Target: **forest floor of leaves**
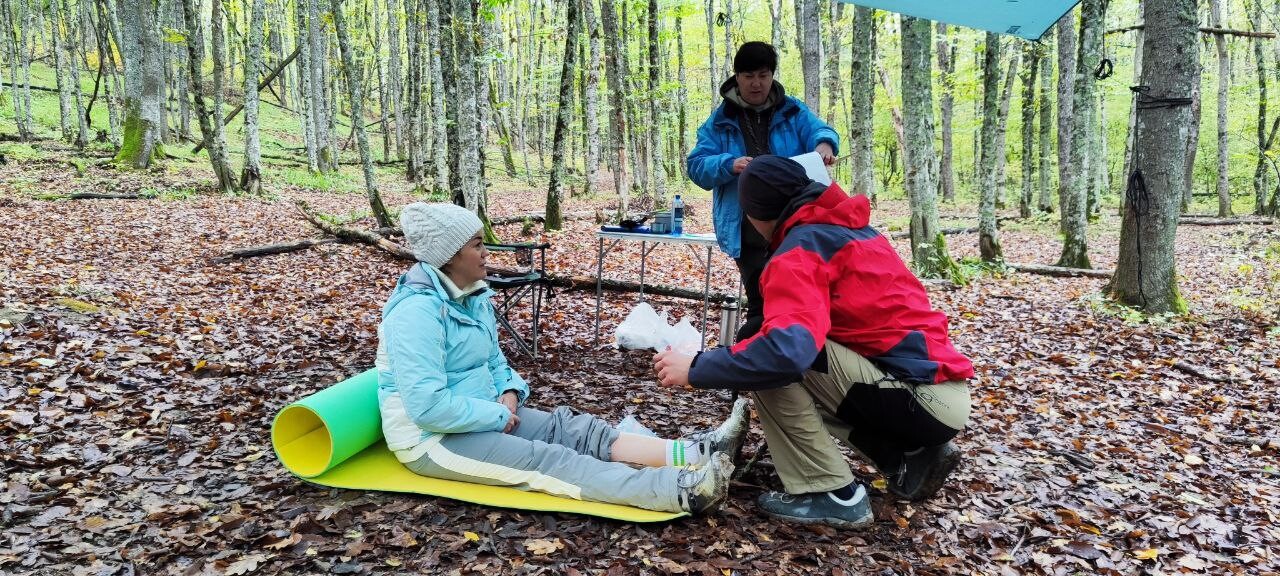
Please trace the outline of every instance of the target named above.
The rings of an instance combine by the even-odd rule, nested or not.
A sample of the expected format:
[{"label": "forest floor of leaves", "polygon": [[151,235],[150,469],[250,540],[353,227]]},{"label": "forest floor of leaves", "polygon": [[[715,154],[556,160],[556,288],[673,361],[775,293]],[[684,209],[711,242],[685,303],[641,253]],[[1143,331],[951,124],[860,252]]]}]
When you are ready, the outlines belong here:
[{"label": "forest floor of leaves", "polygon": [[[380,307],[405,264],[364,245],[327,244],[301,252],[243,260],[218,260],[229,249],[317,236],[292,208],[295,198],[331,214],[357,214],[368,207],[363,196],[284,187],[271,200],[178,192],[148,200],[46,201],[37,193],[203,189],[203,165],[130,174],[52,157],[0,166],[0,470],[0,573],[13,574],[722,574],[1067,574],[1274,573],[1280,570],[1280,453],[1258,440],[1279,437],[1280,231],[1276,226],[1179,227],[1177,249],[1180,288],[1192,312],[1188,316],[1145,319],[1109,305],[1099,296],[1105,280],[983,273],[958,289],[929,288],[934,305],[949,314],[954,340],[976,363],[971,424],[956,441],[966,454],[963,465],[937,497],[924,503],[898,502],[874,487],[875,525],[859,532],[783,524],[762,515],[753,500],[762,490],[780,487],[766,458],[733,484],[729,504],[718,514],[657,524],[633,524],[582,516],[487,508],[438,498],[329,489],[308,484],[286,473],[273,455],[267,429],[280,407],[372,365]],[[536,362],[510,349],[507,356],[532,384],[534,406],[568,405],[616,421],[631,413],[663,436],[715,425],[728,411],[728,395],[657,388],[647,352],[614,350],[607,342],[636,295],[607,294],[602,345],[592,342],[595,295],[588,289],[561,291],[546,305],[541,356]],[[1052,219],[1005,222],[1001,237],[1009,262],[1053,263],[1061,246]],[[595,275],[595,221],[577,219],[550,239],[549,267],[558,274]],[[650,253],[647,281],[700,288],[698,254],[668,245]],[[506,180],[490,191],[492,216],[539,213],[544,202],[541,188]],[[1119,224],[1111,206],[1090,229],[1094,267],[1114,267]],[[606,276],[635,281],[638,247],[624,245],[607,260]],[[906,223],[906,202],[884,199],[872,216],[887,232]],[[716,254],[712,290],[736,290],[733,262]],[[710,230],[709,200],[691,198],[688,231]],[[697,313],[700,302],[657,297],[656,307],[677,316]],[[972,222],[975,208],[944,204],[945,226]],[[975,234],[948,237],[954,256],[976,257]],[[609,198],[569,200],[567,212],[608,210]],[[400,184],[383,182],[389,206],[414,200]],[[855,474],[870,485],[880,478],[872,467],[850,455]],[[745,449],[749,457],[763,442],[757,423]],[[521,238],[522,224],[498,230],[508,240]]]}]

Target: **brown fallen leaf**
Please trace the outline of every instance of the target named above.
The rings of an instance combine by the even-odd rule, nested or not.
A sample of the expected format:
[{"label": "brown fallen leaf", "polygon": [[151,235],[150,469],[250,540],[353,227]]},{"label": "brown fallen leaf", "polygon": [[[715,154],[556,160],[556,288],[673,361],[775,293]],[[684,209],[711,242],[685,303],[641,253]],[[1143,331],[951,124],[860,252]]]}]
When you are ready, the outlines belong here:
[{"label": "brown fallen leaf", "polygon": [[552,540],[540,539],[531,539],[524,542],[524,547],[535,555],[548,555],[562,549],[564,546],[563,542],[558,538]]}]

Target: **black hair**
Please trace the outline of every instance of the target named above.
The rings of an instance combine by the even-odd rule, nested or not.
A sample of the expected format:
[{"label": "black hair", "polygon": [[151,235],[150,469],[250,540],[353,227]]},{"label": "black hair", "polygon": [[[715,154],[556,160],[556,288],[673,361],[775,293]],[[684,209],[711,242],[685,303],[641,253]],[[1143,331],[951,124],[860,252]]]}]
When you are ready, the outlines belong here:
[{"label": "black hair", "polygon": [[744,44],[738,49],[733,62],[733,69],[735,73],[753,72],[765,69],[775,73],[777,69],[778,55],[776,50],[771,44],[760,41],[752,41]]}]

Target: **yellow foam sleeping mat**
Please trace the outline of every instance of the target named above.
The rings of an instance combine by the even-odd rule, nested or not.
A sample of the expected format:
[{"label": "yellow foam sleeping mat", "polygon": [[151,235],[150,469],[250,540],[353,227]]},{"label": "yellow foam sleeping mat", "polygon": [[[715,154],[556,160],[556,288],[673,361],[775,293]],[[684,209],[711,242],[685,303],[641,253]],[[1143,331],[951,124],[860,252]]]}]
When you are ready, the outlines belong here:
[{"label": "yellow foam sleeping mat", "polygon": [[535,511],[577,513],[633,522],[659,522],[687,515],[683,513],[661,512],[626,506],[578,500],[506,487],[489,486],[426,477],[415,474],[397,460],[383,440],[377,397],[377,372],[371,369],[286,406],[273,421],[271,433],[273,447],[280,462],[293,474],[311,483],[337,488],[412,493],[449,498],[479,505]]}]

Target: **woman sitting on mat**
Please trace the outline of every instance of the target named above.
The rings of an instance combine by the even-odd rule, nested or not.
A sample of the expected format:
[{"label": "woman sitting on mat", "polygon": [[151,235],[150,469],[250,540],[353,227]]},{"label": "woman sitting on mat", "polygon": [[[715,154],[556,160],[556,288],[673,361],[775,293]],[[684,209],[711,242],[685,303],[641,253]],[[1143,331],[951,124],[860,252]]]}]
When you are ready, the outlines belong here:
[{"label": "woman sitting on mat", "polygon": [[400,221],[409,247],[419,262],[400,278],[382,313],[376,363],[379,374],[378,396],[384,434],[389,448],[412,471],[423,476],[543,492],[567,498],[634,506],[658,511],[704,513],[713,511],[726,499],[732,460],[748,424],[744,399],[735,404],[730,418],[718,428],[676,441],[619,432],[604,420],[563,407],[547,412],[523,406],[530,392],[526,382],[510,368],[499,347],[490,291],[484,282],[487,251],[482,242],[482,222],[471,212],[457,205],[414,203],[403,208]]}]

